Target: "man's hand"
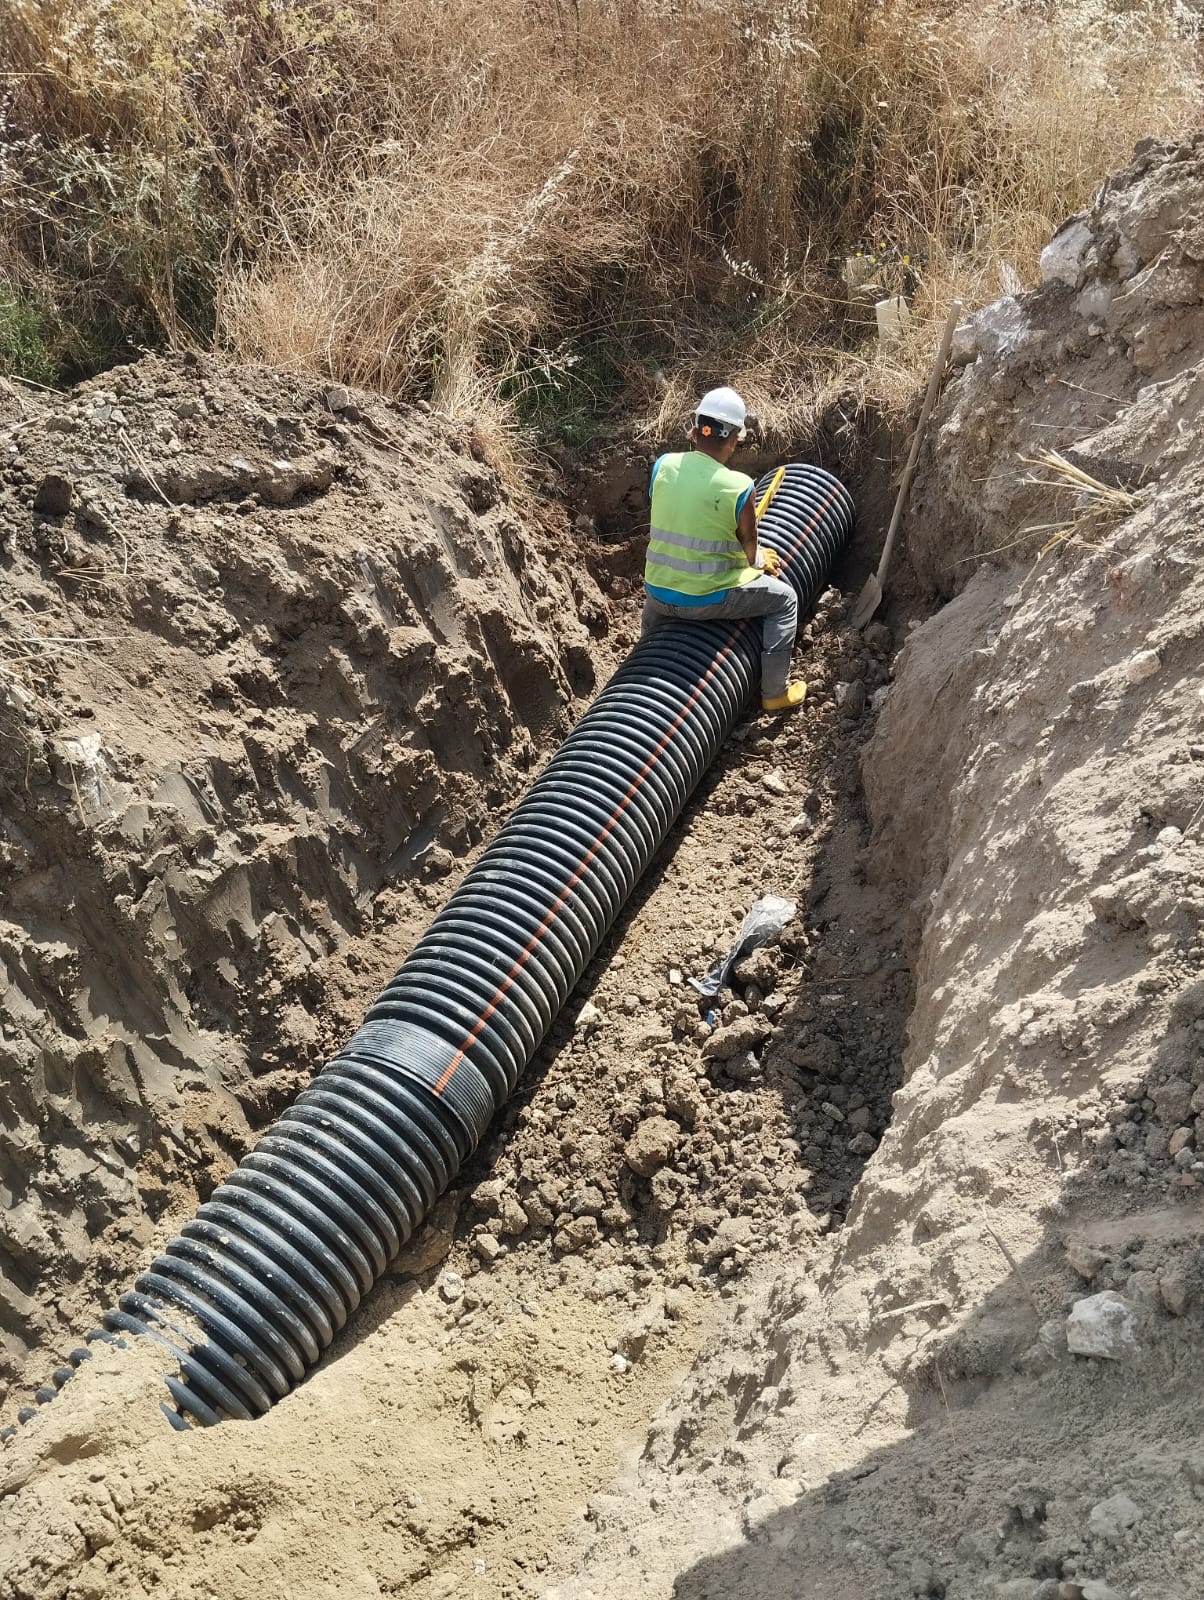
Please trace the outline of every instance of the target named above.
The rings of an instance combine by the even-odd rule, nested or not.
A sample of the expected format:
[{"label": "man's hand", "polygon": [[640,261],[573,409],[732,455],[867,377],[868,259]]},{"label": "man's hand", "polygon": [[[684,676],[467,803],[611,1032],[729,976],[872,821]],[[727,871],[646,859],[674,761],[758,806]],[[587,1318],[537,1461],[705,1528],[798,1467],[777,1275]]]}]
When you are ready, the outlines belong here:
[{"label": "man's hand", "polygon": [[758,552],[759,559],[758,564],[766,574],[772,577],[776,576],[780,570],[781,560],[778,552],[771,548],[763,547]]}]

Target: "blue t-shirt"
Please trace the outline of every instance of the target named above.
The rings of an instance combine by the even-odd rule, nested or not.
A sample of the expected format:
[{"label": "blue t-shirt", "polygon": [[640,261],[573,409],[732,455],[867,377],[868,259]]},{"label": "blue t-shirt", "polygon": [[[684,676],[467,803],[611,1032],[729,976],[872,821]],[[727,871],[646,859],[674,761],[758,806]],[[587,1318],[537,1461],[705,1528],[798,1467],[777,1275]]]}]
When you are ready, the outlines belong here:
[{"label": "blue t-shirt", "polygon": [[[721,591],[700,595],[690,594],[668,588],[646,584],[646,592],[663,603],[675,605],[696,606],[712,604],[726,591]],[[737,522],[754,490],[752,485],[739,496],[736,508]],[[650,497],[663,456],[657,458],[652,467],[649,486]]]}]

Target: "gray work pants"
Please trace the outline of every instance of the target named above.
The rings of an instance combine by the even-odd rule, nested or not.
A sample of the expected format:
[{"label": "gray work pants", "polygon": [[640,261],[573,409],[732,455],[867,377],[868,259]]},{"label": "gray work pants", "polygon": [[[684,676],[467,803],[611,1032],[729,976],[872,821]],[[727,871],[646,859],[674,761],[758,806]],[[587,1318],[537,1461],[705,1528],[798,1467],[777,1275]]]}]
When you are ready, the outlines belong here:
[{"label": "gray work pants", "polygon": [[748,583],[719,592],[714,600],[702,605],[677,605],[666,603],[646,594],[642,617],[641,637],[646,637],[667,620],[700,621],[762,617],[762,670],[761,693],[763,698],[778,697],[785,693],[788,684],[790,661],[797,627],[797,600],[794,589],[785,581],[763,575]]}]

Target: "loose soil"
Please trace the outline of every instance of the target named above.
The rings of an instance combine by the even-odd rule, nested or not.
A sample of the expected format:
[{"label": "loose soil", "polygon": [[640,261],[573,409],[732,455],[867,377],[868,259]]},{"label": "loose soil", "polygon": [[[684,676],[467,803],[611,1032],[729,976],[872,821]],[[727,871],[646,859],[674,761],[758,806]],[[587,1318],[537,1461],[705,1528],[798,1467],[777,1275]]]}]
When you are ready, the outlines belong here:
[{"label": "loose soil", "polygon": [[[1041,289],[983,312],[963,333],[919,481],[901,594],[952,597],[929,621],[898,609],[860,638],[846,622],[865,564],[839,575],[800,646],[812,693],[800,718],[742,723],[577,992],[485,1148],[312,1378],[261,1421],[177,1436],[162,1421],[153,1353],[101,1348],[0,1456],[0,1570],[17,1598],[139,1596],[592,1596],[1184,1600],[1199,1593],[1201,1231],[1204,1134],[1204,665],[1199,453],[1202,142],[1147,150],[1050,246]],[[521,519],[469,430],[265,372],[148,362],[6,423],[4,675],[4,1138],[3,1326],[10,1415],[347,1030],[635,628],[637,550],[599,547],[547,510]],[[764,892],[796,897],[799,915],[703,1018],[682,980],[703,970]],[[1101,1355],[1072,1353],[1070,1312],[1105,1291],[1125,1331]],[[1019,460],[1051,448],[1134,497],[1123,504]],[[858,533],[862,558],[882,532],[876,515]]]}]

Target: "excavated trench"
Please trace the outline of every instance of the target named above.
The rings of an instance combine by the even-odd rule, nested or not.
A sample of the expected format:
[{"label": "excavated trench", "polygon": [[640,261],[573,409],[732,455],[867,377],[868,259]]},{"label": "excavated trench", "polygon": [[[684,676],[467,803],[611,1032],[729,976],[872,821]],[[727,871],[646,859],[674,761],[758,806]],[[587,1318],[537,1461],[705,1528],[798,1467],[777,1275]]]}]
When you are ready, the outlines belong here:
[{"label": "excavated trench", "polygon": [[[665,835],[757,688],[760,640],[754,626],[674,625],[636,646],[370,1009],[362,1026],[104,1318],[110,1334],[149,1336],[180,1363],[165,1379],[182,1420],[211,1424],[225,1417],[252,1418],[292,1389],[404,1246],[482,1138]],[[758,485],[761,540],[781,555],[783,576],[797,588],[802,613],[808,616],[852,530],[852,502],[838,480],[812,467],[792,464]],[[643,1177],[651,1163],[627,1150],[627,1165]],[[706,1044],[716,1051],[726,1040],[726,1017]]]},{"label": "excavated trench", "polygon": [[[830,590],[801,641],[811,704],[795,722],[741,721],[577,987],[516,1094],[431,1219],[336,1343],[314,1382],[284,1408],[305,1433],[304,1415],[347,1402],[347,1384],[376,1397],[398,1339],[432,1373],[428,1404],[406,1422],[394,1442],[435,1432],[467,1406],[469,1437],[448,1438],[432,1472],[489,1483],[506,1516],[471,1522],[473,1546],[491,1549],[489,1592],[510,1593],[558,1504],[565,1511],[605,1482],[721,1309],[785,1251],[800,1261],[842,1222],[860,1170],[889,1120],[912,982],[888,892],[864,882],[859,861],[867,837],[856,757],[888,677],[894,638],[885,626],[862,639],[847,627],[841,592]],[[31,1353],[11,1364],[10,1418],[37,1379],[62,1363],[115,1280],[147,1257],[203,1198],[378,981],[381,942],[393,920],[400,939],[447,896],[467,843],[491,830],[449,794],[431,813],[435,769],[418,749],[390,752],[385,734],[346,740],[338,719],[363,725],[363,685],[377,704],[368,733],[390,714],[371,651],[432,663],[419,628],[445,643],[474,637],[469,595],[424,603],[425,621],[374,552],[331,632],[337,565],[304,574],[319,549],[293,509],[277,520],[295,573],[258,634],[151,598],[130,607],[137,626],[125,683],[166,684],[163,649],[211,651],[215,694],[184,674],[171,694],[184,733],[202,748],[159,749],[169,780],[147,814],[138,799],[142,706],[122,725],[115,698],[122,676],[103,661],[64,659],[14,698],[34,762],[70,792],[47,807],[46,845],[7,858],[14,908],[37,908],[32,944],[12,940],[6,1037],[36,1036],[45,1059],[79,1063],[14,1103],[32,1121],[49,1113],[65,1148],[11,1168],[7,1326],[27,1340],[39,1325],[34,1303],[51,1308]],[[90,868],[77,880],[82,927],[97,922],[87,898],[131,905],[139,988],[212,966],[176,989],[142,1043],[115,1043],[113,1001],[86,1010],[70,998],[114,992],[113,949],[74,945],[71,923],[49,923],[45,889],[91,835]],[[151,596],[195,583],[188,564],[198,556],[225,574],[234,612],[274,562],[260,529],[247,548],[228,545],[220,507],[183,499],[190,544],[165,562],[149,505],[133,532]],[[127,1406],[107,1415],[114,1388],[128,1400],[138,1366],[105,1367],[111,1353],[98,1348],[71,1392],[20,1432],[23,1454],[45,1429],[94,1439],[85,1452],[127,1428],[156,1456],[162,1444],[143,1435]],[[12,518],[19,574],[48,616],[47,580],[66,590],[72,628],[104,627],[114,596],[54,575],[81,559],[52,517]],[[796,898],[800,913],[777,944],[741,962],[708,1022],[683,983],[726,947],[752,901],[767,892]],[[573,610],[608,647],[621,648],[635,622],[638,583],[631,546],[593,545],[586,562],[602,578],[600,592],[575,574]],[[107,1206],[89,1206],[96,1244],[77,1242],[55,1221],[65,1173],[109,1184]],[[173,1108],[138,1055],[173,1036],[204,1065]],[[406,1518],[407,1554],[389,1559],[416,1584],[465,1531]],[[231,1038],[263,1037],[255,1012],[266,999],[286,1024],[294,1062],[283,1054],[243,1067],[227,1050]],[[416,706],[437,761],[463,765],[463,730],[449,725],[436,678]],[[435,817],[427,846],[407,857],[395,834],[379,830],[396,772],[408,783],[407,827]],[[527,715],[519,674],[500,665],[501,736],[481,723],[480,736],[529,760],[513,731]],[[189,383],[156,374],[150,386],[134,368],[116,395],[129,409],[144,392],[155,408]],[[336,925],[307,892],[303,873],[327,855],[335,868]],[[538,626],[550,585],[527,558],[517,601]],[[270,800],[260,820],[231,750],[230,732]],[[841,577],[847,590],[860,581],[875,532],[860,526],[858,555]],[[155,880],[141,871],[150,827],[169,894],[155,899]],[[297,696],[336,689],[320,733]],[[217,372],[204,372],[214,418],[236,408]],[[315,667],[308,632],[324,629],[338,679]],[[322,775],[354,752],[356,794]],[[381,496],[362,462],[351,503]],[[572,676],[581,677],[581,634],[561,645]],[[404,871],[372,884],[372,851]],[[257,940],[285,958],[260,976]],[[480,1361],[508,1340],[518,1354],[496,1366]],[[456,535],[451,564],[469,572],[468,546]],[[98,755],[62,712],[100,734]],[[92,759],[78,804],[72,767]],[[131,1062],[122,1105],[113,1061]],[[358,808],[362,824],[353,857],[346,825]],[[230,992],[251,974],[250,993],[230,1006]],[[129,1185],[113,1193],[115,1151]],[[470,465],[474,504],[490,498]],[[74,1132],[72,1104],[93,1108]],[[359,644],[340,643],[337,630],[351,624]],[[261,1448],[297,1453],[273,1435]]]},{"label": "excavated trench", "polygon": [[[1195,1600],[1199,1587],[1204,1091],[1204,848],[1200,842],[1201,464],[1198,207],[1204,152],[1200,138],[1142,150],[1046,253],[1042,286],[972,318],[934,421],[908,534],[915,571],[952,601],[913,631],[906,573],[882,626],[856,636],[845,619],[882,525],[889,452],[869,440],[858,544],[800,643],[812,702],[792,723],[740,722],[473,1159],[310,1378],[254,1423],[173,1434],[157,1412],[161,1360],[143,1342],[95,1356],[0,1454],[0,1578],[17,1600],[248,1600],[268,1588],[297,1600],[450,1600],[728,1599]],[[9,1092],[0,1131],[5,1405],[68,1353],[70,1333],[167,1240],[360,1016],[635,630],[635,549],[571,541],[563,516],[522,527],[468,432],[263,373],[146,363],[16,423],[20,450],[0,459],[5,604],[0,1042]],[[800,901],[779,943],[743,961],[704,1025],[686,990],[767,891]],[[121,462],[112,407],[173,505]],[[1064,536],[1001,567],[998,552],[1054,522]],[[1082,476],[1016,470],[1053,449]]]}]

